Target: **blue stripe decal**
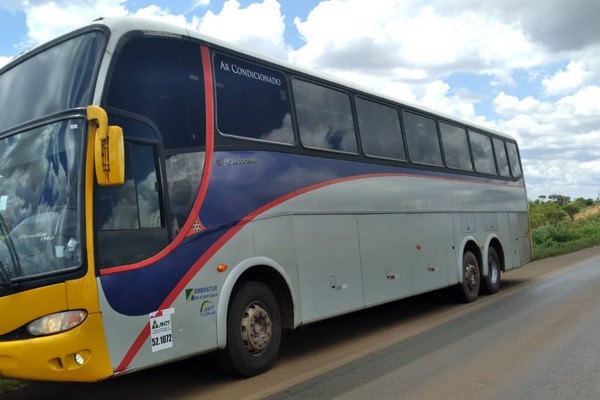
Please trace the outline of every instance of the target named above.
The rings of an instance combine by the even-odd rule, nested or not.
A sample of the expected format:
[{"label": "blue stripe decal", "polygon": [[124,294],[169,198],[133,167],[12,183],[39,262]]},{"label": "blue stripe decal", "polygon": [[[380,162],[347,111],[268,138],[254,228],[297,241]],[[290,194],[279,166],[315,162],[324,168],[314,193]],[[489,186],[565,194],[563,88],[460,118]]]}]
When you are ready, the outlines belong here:
[{"label": "blue stripe decal", "polygon": [[313,185],[338,179],[371,174],[401,174],[427,176],[431,178],[468,181],[515,187],[522,186],[522,181],[513,182],[406,168],[290,154],[267,152],[216,152],[208,192],[199,216],[206,230],[183,241],[179,247],[155,263],[142,268],[103,276],[100,278],[105,295],[112,308],[119,313],[132,316],[143,315],[156,311],[186,273],[207,250],[232,227],[258,209],[290,193]]}]

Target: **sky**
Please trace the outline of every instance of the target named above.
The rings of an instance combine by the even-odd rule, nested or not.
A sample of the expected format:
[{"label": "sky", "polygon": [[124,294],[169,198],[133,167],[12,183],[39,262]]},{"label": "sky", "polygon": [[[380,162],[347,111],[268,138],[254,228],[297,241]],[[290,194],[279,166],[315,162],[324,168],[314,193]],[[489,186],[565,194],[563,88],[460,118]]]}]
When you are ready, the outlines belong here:
[{"label": "sky", "polygon": [[512,135],[519,143],[529,198],[554,194],[597,199],[600,195],[600,23],[600,0],[210,0],[52,0],[0,0],[0,67],[21,52],[101,17],[134,15],[165,20],[312,70],[318,70],[361,85],[402,101],[416,103],[440,112]]}]

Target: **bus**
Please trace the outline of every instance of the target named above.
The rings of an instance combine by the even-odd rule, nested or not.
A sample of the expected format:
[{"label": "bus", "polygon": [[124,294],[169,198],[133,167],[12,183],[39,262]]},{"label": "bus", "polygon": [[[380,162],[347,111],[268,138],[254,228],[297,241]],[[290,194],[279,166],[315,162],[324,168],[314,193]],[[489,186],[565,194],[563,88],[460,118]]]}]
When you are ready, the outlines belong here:
[{"label": "bus", "polygon": [[283,331],[441,288],[452,287],[463,302],[473,302],[482,293],[493,294],[500,289],[502,274],[531,260],[527,197],[517,143],[512,137],[433,112],[351,84],[240,49],[177,26],[135,18],[102,19],[19,56],[0,70],[0,377],[53,381],[96,381],[210,352],[225,370],[243,376],[257,375],[274,366]]}]

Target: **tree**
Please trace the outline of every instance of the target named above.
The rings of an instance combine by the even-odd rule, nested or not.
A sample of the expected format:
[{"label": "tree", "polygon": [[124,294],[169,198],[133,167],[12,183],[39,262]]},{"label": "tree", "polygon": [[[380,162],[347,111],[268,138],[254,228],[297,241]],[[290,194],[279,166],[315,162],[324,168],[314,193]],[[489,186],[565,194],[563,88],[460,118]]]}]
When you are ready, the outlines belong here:
[{"label": "tree", "polygon": [[580,210],[580,208],[574,204],[572,202],[571,204],[567,204],[562,207],[563,211],[569,216],[572,221],[573,221],[575,216]]},{"label": "tree", "polygon": [[548,196],[548,199],[551,200],[557,204],[562,207],[570,201],[570,196],[566,196],[558,194],[553,194]]},{"label": "tree", "polygon": [[540,226],[559,223],[566,215],[565,211],[554,201],[542,202],[537,201],[529,203],[529,210],[531,227],[534,229]]}]

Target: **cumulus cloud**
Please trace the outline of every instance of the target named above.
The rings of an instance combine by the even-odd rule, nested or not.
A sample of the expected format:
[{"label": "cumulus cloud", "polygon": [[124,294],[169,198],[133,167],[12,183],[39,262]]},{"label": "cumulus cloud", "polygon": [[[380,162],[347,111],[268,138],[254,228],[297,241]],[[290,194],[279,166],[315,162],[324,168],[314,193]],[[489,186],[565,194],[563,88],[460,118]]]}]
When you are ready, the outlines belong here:
[{"label": "cumulus cloud", "polygon": [[552,76],[545,78],[542,82],[548,95],[558,95],[568,93],[582,85],[586,81],[591,74],[585,68],[582,62],[578,61],[572,61],[567,65],[566,70],[560,70]]},{"label": "cumulus cloud", "polygon": [[548,74],[543,78],[542,83],[546,96],[562,96],[572,94],[586,85],[597,85],[600,80],[600,36],[598,39],[599,43],[595,48],[587,49],[584,51],[573,53],[567,59],[569,60],[565,67],[557,69],[553,74]]},{"label": "cumulus cloud", "polygon": [[600,2],[585,0],[564,1],[560,0],[499,0],[495,1],[465,0],[457,0],[450,2],[442,0],[433,0],[435,8],[448,15],[458,13],[465,9],[469,9],[481,14],[487,15],[504,24],[518,24],[524,33],[531,41],[539,44],[551,52],[556,53],[581,50],[591,46],[595,47],[600,36],[600,26],[597,22],[597,17],[600,13]]},{"label": "cumulus cloud", "polygon": [[285,28],[279,2],[275,0],[264,0],[260,3],[254,3],[244,8],[237,0],[226,0],[220,13],[208,11],[203,15],[189,14],[195,9],[209,5],[210,0],[197,0],[193,2],[191,9],[186,15],[173,13],[167,8],[151,5],[137,9],[132,9],[126,0],[85,0],[74,2],[67,0],[11,0],[0,7],[25,11],[28,30],[28,36],[22,47],[29,47],[45,42],[88,23],[99,17],[134,16],[155,19],[196,30],[211,36],[280,58],[286,59],[288,50],[283,37]]},{"label": "cumulus cloud", "polygon": [[26,15],[26,22],[28,29],[27,43],[23,44],[28,47],[42,43],[91,22],[98,17],[121,16],[129,14],[124,5],[125,0],[83,0],[75,2],[64,0],[49,1],[45,0],[13,0],[7,6],[23,10]]},{"label": "cumulus cloud", "polygon": [[14,57],[10,57],[0,56],[0,68],[9,63],[13,58]]},{"label": "cumulus cloud", "polygon": [[[237,0],[219,0],[223,7],[218,11],[207,10],[210,0],[188,0],[188,11],[177,13],[155,4],[137,8],[131,0],[3,0],[0,8],[25,11],[28,28],[27,44],[39,44],[101,16],[133,15],[159,19],[196,30],[216,38],[333,75],[403,101],[418,103],[432,109],[509,133],[519,139],[530,196],[556,191],[574,196],[595,193],[600,183],[600,152],[593,149],[600,138],[600,27],[595,20],[600,13],[600,2],[583,0],[564,1],[560,0],[497,0],[493,2],[466,0],[322,0],[306,15],[288,15],[294,23],[286,27],[280,0],[256,0],[247,5]],[[286,42],[286,34],[299,34],[300,40],[294,49]],[[474,77],[478,82],[477,86],[465,81]],[[0,65],[9,61],[9,57],[0,57]]]},{"label": "cumulus cloud", "polygon": [[[545,56],[544,50],[530,41],[517,24],[505,24],[485,14],[466,9],[460,13],[442,14],[428,2],[415,0],[408,2],[393,0],[379,0],[376,7],[368,0],[333,0],[320,3],[310,14],[304,22],[296,17],[294,24],[306,42],[304,46],[291,54],[292,60],[304,65],[324,67],[332,69],[341,67],[362,71],[387,70],[400,67],[408,73],[396,77],[403,80],[435,80],[459,71],[496,75],[502,81],[506,80],[505,71],[517,68],[529,68],[539,63]],[[411,70],[421,72],[414,75]]]},{"label": "cumulus cloud", "polygon": [[538,100],[530,96],[521,99],[501,92],[493,101],[496,112],[505,119],[498,120],[499,129],[512,134],[519,140],[530,194],[535,198],[540,194],[565,193],[575,197],[592,197],[600,185],[600,150],[594,145],[600,142],[600,86],[591,86],[582,88],[572,95],[563,97],[554,102]]},{"label": "cumulus cloud", "polygon": [[284,19],[280,9],[280,3],[276,0],[264,0],[260,3],[254,3],[243,9],[237,0],[227,0],[220,13],[215,14],[211,11],[207,12],[202,19],[199,28],[202,33],[266,54],[283,59],[287,58],[288,49],[284,40],[284,32],[285,28]]}]

